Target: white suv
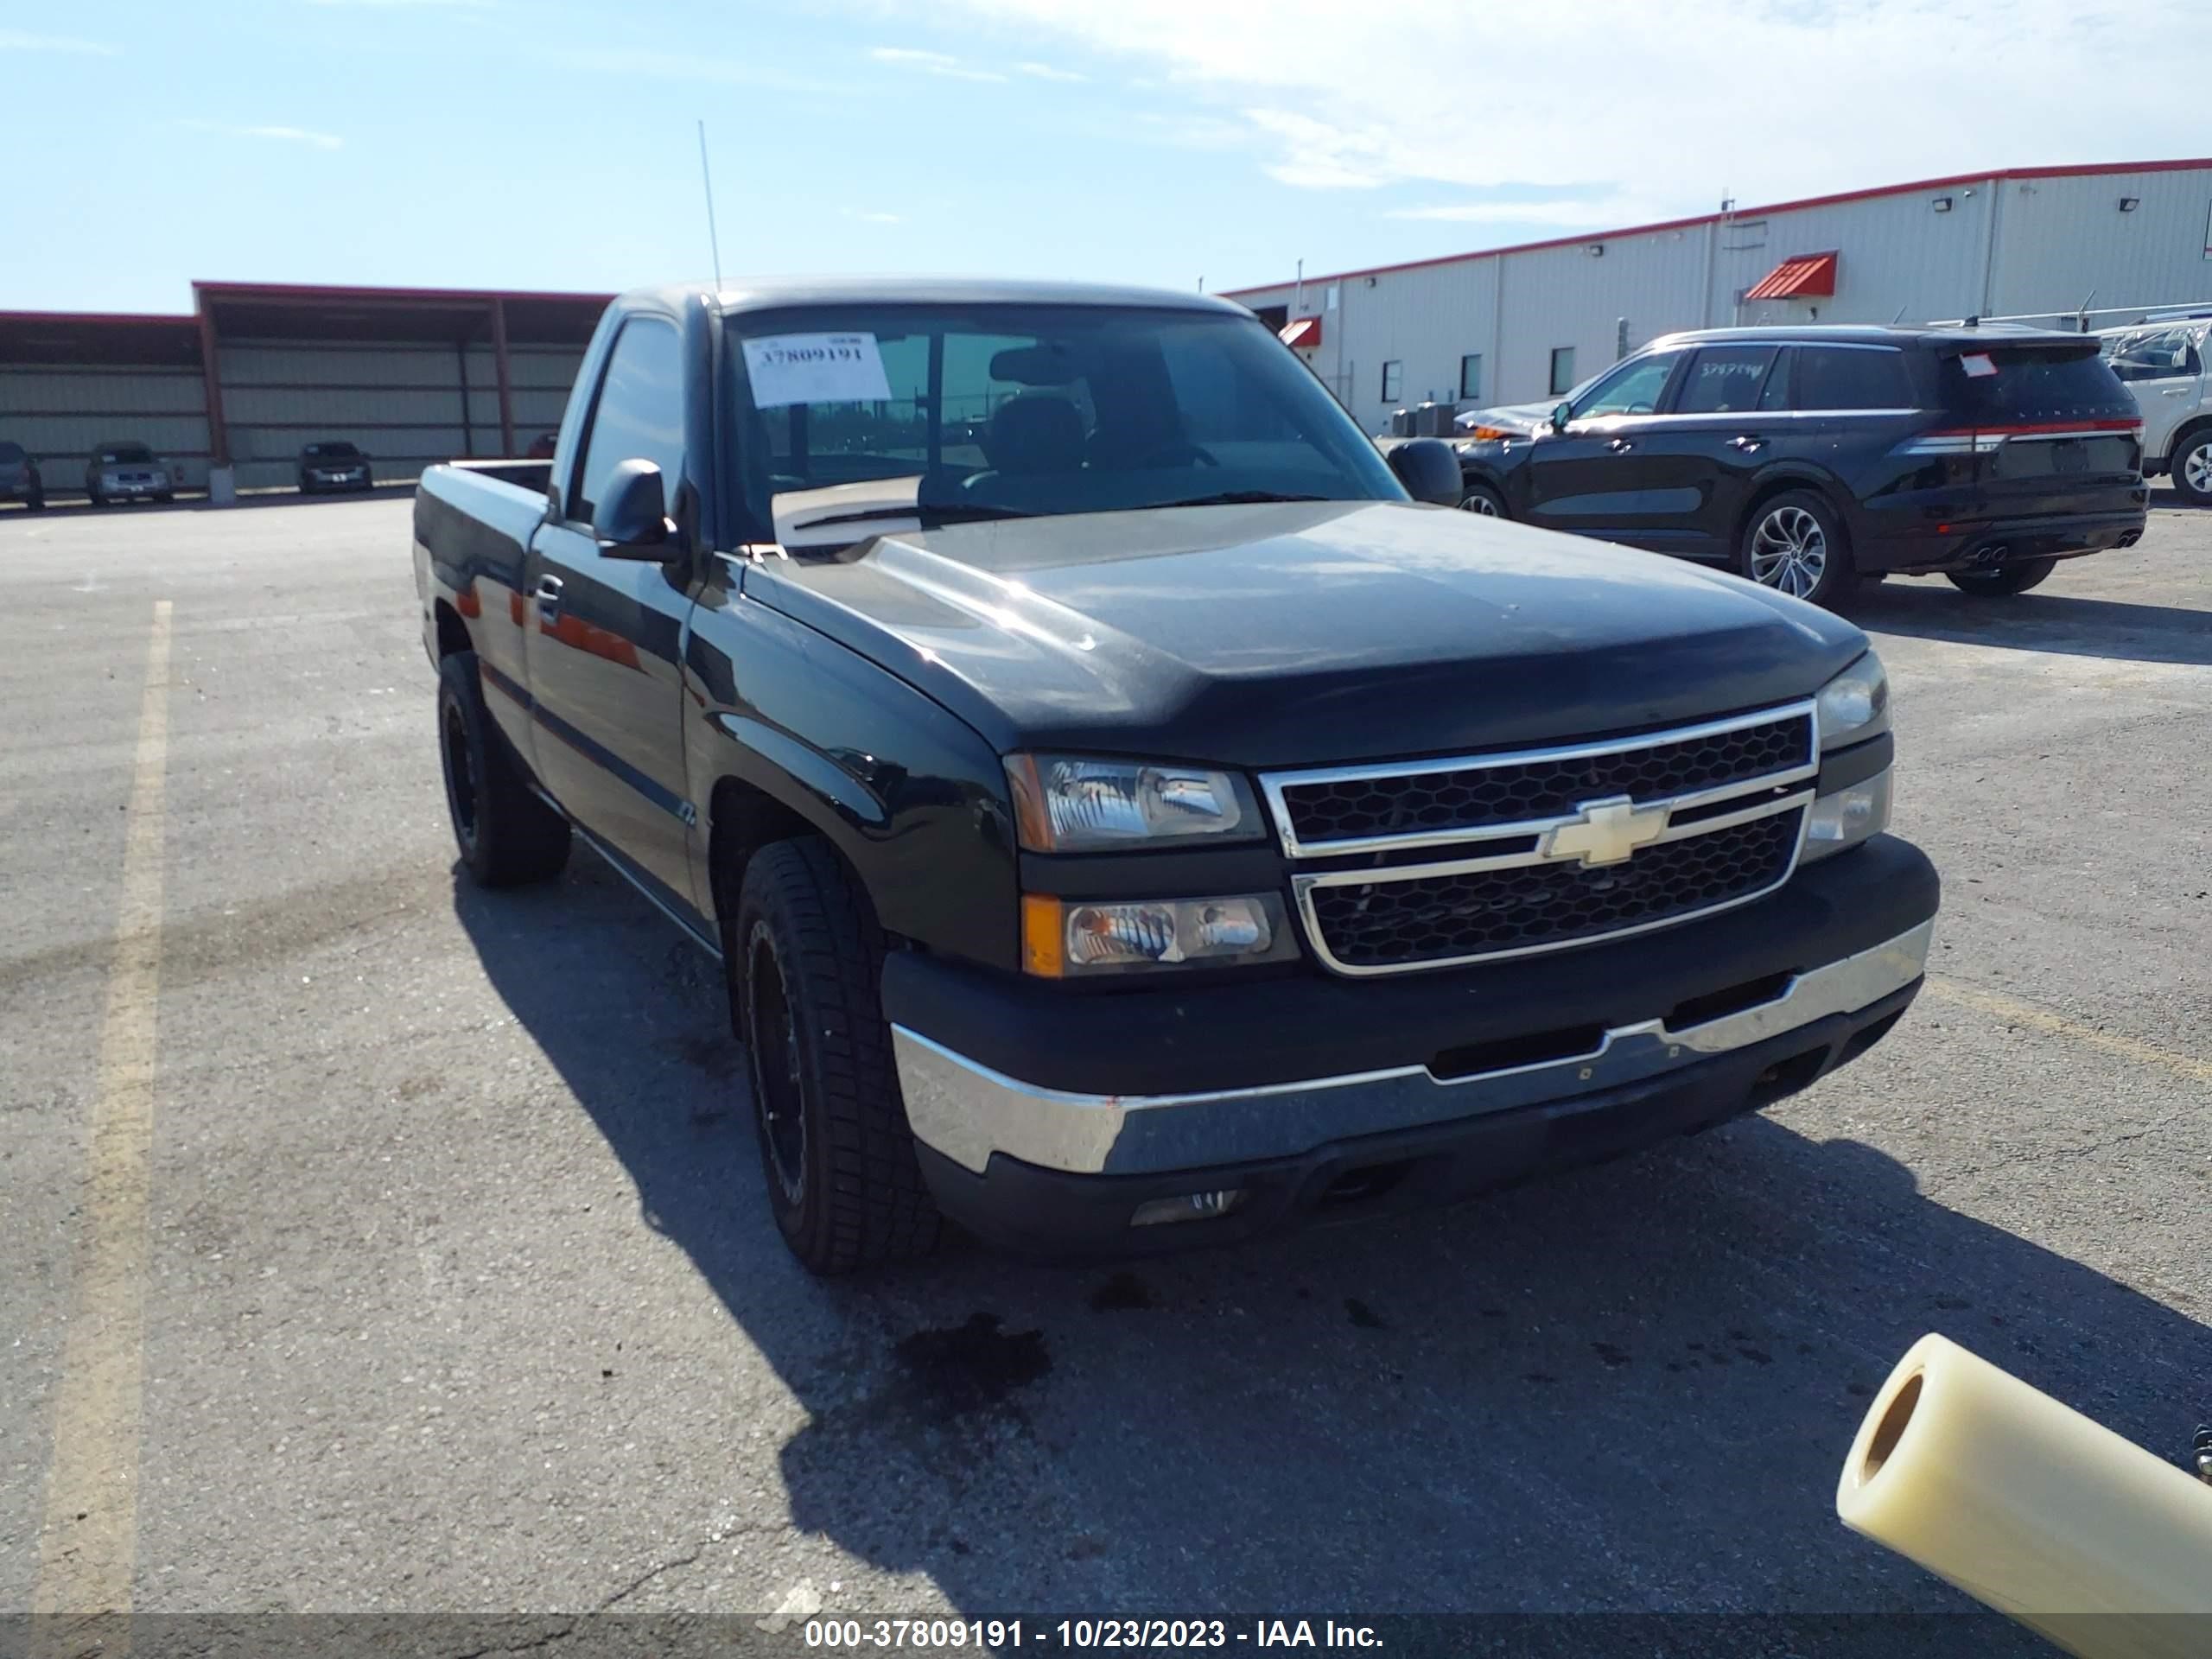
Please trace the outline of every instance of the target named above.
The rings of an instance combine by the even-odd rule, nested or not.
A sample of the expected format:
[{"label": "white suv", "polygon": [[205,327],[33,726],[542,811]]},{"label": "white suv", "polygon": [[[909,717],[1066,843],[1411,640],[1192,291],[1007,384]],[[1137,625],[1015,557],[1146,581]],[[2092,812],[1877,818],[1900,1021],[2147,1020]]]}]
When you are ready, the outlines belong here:
[{"label": "white suv", "polygon": [[2207,375],[2208,339],[2212,321],[2193,318],[2142,323],[2101,332],[2103,353],[2138,403],[2144,416],[2143,471],[2146,477],[2170,473],[2177,496],[2192,505],[2212,505],[2212,376]]}]

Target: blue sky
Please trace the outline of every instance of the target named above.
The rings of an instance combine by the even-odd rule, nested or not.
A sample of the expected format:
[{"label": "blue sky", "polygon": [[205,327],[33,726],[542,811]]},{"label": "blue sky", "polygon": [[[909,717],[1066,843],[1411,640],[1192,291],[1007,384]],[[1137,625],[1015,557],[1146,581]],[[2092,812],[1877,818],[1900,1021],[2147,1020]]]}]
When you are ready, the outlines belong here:
[{"label": "blue sky", "polygon": [[1338,0],[820,0],[790,6],[685,0],[110,0],[97,8],[0,0],[0,146],[19,168],[14,208],[0,224],[0,308],[183,311],[191,278],[603,290],[709,272],[694,120],[708,120],[725,272],[948,271],[1230,286],[1409,258],[1710,210],[1726,192],[1748,203],[1981,168],[2196,155],[2208,149],[2196,99],[2113,100],[2111,46],[2183,29],[2202,0],[1395,0],[1387,10]]}]

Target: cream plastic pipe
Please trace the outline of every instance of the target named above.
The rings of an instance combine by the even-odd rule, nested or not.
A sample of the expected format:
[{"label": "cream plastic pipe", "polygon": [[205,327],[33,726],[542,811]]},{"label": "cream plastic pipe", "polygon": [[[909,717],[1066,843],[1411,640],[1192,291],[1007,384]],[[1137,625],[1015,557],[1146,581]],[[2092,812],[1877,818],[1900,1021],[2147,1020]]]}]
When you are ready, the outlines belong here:
[{"label": "cream plastic pipe", "polygon": [[2084,1659],[2204,1659],[2212,1653],[2212,1489],[1939,1335],[1928,1334],[1907,1351],[1872,1402],[1843,1468],[1835,1500],[1842,1521]]}]

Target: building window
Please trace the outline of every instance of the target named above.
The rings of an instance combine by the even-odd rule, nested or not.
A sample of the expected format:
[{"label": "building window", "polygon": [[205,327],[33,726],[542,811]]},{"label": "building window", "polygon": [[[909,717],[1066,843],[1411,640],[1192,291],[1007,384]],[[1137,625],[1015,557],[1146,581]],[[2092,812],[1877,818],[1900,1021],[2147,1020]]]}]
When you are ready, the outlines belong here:
[{"label": "building window", "polygon": [[1473,399],[1480,397],[1480,375],[1482,359],[1480,354],[1465,354],[1460,360],[1459,397],[1463,399]]},{"label": "building window", "polygon": [[1395,404],[1402,397],[1402,360],[1392,359],[1382,364],[1381,397],[1387,404]]},{"label": "building window", "polygon": [[1553,348],[1550,356],[1550,392],[1555,396],[1561,396],[1571,391],[1575,384],[1575,348],[1572,346]]}]

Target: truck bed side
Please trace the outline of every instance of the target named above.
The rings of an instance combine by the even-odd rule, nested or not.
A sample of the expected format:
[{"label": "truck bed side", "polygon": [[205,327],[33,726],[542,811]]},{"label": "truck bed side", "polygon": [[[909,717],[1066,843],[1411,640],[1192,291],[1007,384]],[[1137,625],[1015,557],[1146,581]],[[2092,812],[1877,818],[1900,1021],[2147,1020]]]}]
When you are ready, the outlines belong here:
[{"label": "truck bed side", "polygon": [[464,645],[476,653],[487,708],[526,767],[531,764],[530,734],[524,696],[526,677],[524,644],[530,612],[525,571],[531,540],[545,514],[546,495],[475,469],[441,465],[426,470],[415,499],[413,541],[416,588],[422,603],[425,646],[434,661]]}]

